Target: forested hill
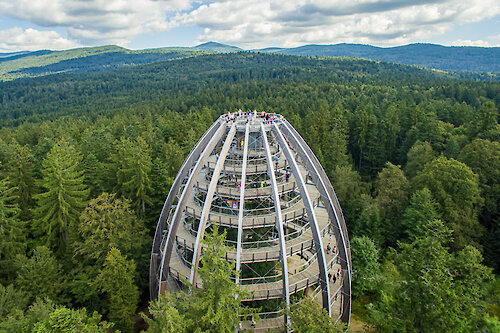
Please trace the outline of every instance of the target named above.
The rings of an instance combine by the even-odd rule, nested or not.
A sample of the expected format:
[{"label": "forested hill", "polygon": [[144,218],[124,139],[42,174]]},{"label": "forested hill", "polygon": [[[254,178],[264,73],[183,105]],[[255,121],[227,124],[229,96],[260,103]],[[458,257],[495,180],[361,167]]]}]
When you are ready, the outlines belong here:
[{"label": "forested hill", "polygon": [[[0,81],[6,81],[26,77],[33,77],[59,73],[86,73],[106,71],[139,65],[148,64],[169,60],[214,53],[231,53],[245,51],[234,46],[213,42],[209,42],[192,47],[171,47],[141,50],[130,50],[116,46],[105,46],[81,48],[59,51],[42,50],[30,52],[0,53]],[[301,56],[338,57],[349,57],[362,58],[388,62],[422,66],[441,70],[497,73],[497,75],[481,75],[482,79],[494,79],[500,72],[500,48],[460,47],[447,47],[430,44],[414,44],[390,48],[381,48],[368,45],[352,44],[338,44],[336,45],[310,45],[294,48],[270,48],[251,51],[254,52],[284,54]]]},{"label": "forested hill", "polygon": [[385,48],[359,44],[337,44],[335,45],[308,45],[295,48],[276,48],[257,50],[263,52],[307,56],[335,56],[358,57],[388,62],[423,66],[436,69],[458,71],[500,72],[500,47],[485,48],[483,47],[449,47],[432,44],[413,44],[395,47]]},{"label": "forested hill", "polygon": [[225,48],[223,45],[203,44],[196,47],[188,48],[166,48],[139,50],[130,50],[116,46],[106,46],[79,48],[61,51],[57,51],[43,50],[31,52],[26,52],[6,53],[0,54],[0,81],[6,81],[26,77],[32,77],[41,76],[58,73],[86,73],[106,71],[126,67],[146,64],[192,56],[229,50],[234,50],[230,48]]},{"label": "forested hill", "polygon": [[5,81],[27,77],[34,77],[60,73],[87,73],[107,71],[121,68],[154,63],[168,60],[213,53],[228,53],[244,51],[237,47],[213,42],[209,42],[192,47],[173,47],[139,50],[131,50],[113,45],[94,47],[79,48],[61,51],[42,50],[30,52],[0,53],[0,81]]},{"label": "forested hill", "polygon": [[[385,85],[397,84],[411,91],[416,86],[432,87],[437,84],[458,85],[448,74],[402,65],[383,63],[359,59],[337,58],[318,59],[281,55],[271,55],[251,53],[235,53],[206,55],[94,74],[62,74],[0,83],[0,124],[6,125],[19,123],[29,119],[53,119],[56,115],[66,114],[91,115],[109,110],[113,112],[121,108],[129,108],[134,105],[147,104],[161,100],[163,104],[168,100],[181,108],[177,111],[184,111],[203,106],[203,101],[196,99],[194,103],[191,96],[184,96],[185,93],[197,94],[208,89],[218,89],[239,82],[276,82],[282,84],[302,84],[316,82],[343,84],[373,84],[374,80]],[[478,91],[457,88],[450,91],[451,94],[457,94],[458,100],[473,104],[479,103]],[[493,86],[487,85],[487,93],[490,98],[500,98],[496,91],[491,91]],[[257,98],[258,93],[254,92],[250,98]],[[215,94],[210,99],[216,99],[221,97]],[[230,109],[231,104],[227,104],[226,110]],[[471,85],[466,81],[463,85]]]},{"label": "forested hill", "polygon": [[[459,79],[446,73],[411,66],[348,58],[319,58],[244,52],[202,55],[103,72],[59,74],[0,83],[0,300],[0,332],[57,332],[64,323],[74,332],[84,326],[94,332],[108,332],[100,320],[112,321],[123,333],[142,330],[137,314],[149,300],[147,284],[152,240],[163,203],[182,163],[200,137],[220,114],[239,109],[282,113],[301,134],[321,162],[337,193],[348,227],[352,257],[353,322],[360,320],[383,332],[498,332],[500,311],[500,284],[494,273],[500,272],[500,130],[499,121],[500,82]],[[151,305],[150,333],[168,321],[184,333],[212,325],[213,302],[195,297],[206,293],[190,293],[194,298],[164,297],[161,306],[169,311],[159,311],[157,303]],[[312,324],[328,323],[319,310],[312,309]],[[274,278],[280,272],[260,265],[264,277]],[[260,311],[273,311],[282,304],[273,305]],[[316,327],[313,331],[333,331]],[[218,332],[218,326],[207,331]],[[247,305],[260,307],[260,302]]]}]

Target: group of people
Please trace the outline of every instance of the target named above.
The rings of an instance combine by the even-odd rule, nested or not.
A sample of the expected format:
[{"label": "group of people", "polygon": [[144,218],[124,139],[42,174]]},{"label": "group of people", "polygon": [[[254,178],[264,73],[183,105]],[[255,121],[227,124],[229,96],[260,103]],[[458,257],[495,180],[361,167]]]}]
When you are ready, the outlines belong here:
[{"label": "group of people", "polygon": [[331,250],[332,255],[333,254],[337,253],[336,252],[336,247],[334,244],[333,249],[330,244],[331,243],[328,243],[326,249],[326,253],[329,254]]},{"label": "group of people", "polygon": [[332,274],[330,271],[328,274],[329,281],[330,280],[333,278],[333,282],[336,283],[337,279],[340,279],[341,277],[341,272],[342,274],[341,268],[338,268],[337,272],[332,275]]},{"label": "group of people", "polygon": [[277,113],[267,113],[263,111],[259,113],[255,110],[243,111],[239,108],[236,112],[232,113],[230,112],[224,116],[226,124],[230,124],[234,123],[238,119],[245,119],[246,123],[255,123],[256,117],[260,117],[265,124],[271,124],[279,119]]}]

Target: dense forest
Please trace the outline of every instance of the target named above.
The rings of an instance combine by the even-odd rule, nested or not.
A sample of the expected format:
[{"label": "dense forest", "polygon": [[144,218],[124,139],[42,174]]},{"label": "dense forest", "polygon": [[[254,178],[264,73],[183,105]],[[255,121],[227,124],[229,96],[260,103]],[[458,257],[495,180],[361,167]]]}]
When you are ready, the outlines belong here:
[{"label": "dense forest", "polygon": [[496,47],[485,48],[481,47],[446,46],[420,43],[386,48],[360,44],[348,44],[342,43],[333,45],[306,45],[294,48],[271,49],[267,51],[282,54],[309,56],[333,56],[356,57],[404,64],[425,66],[426,67],[444,70],[465,71],[500,72],[500,61],[498,56],[500,52],[500,48]]},{"label": "dense forest", "polygon": [[[60,74],[0,83],[0,332],[58,332],[63,325],[76,325],[83,331],[105,331],[110,324],[124,332],[147,329],[138,313],[148,311],[147,279],[152,236],[163,203],[181,164],[198,139],[219,115],[239,108],[282,113],[302,135],[318,157],[331,180],[343,208],[350,234],[353,269],[353,320],[366,324],[370,330],[388,332],[498,332],[500,328],[500,283],[498,279],[500,251],[500,129],[499,124],[500,82],[462,80],[453,76],[414,67],[347,58],[316,58],[248,53],[206,55],[105,72],[85,74]],[[160,331],[154,319],[145,318],[151,332]]]}]

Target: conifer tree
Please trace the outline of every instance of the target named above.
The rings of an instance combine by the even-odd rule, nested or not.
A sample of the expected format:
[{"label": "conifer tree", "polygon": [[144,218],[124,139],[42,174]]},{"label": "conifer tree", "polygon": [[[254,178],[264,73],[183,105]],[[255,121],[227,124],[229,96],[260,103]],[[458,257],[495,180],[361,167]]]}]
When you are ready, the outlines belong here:
[{"label": "conifer tree", "polygon": [[15,262],[17,277],[15,282],[19,289],[26,292],[32,301],[38,297],[47,297],[55,301],[61,300],[61,295],[63,291],[64,285],[63,279],[64,277],[61,265],[50,250],[50,249],[44,246],[34,248],[32,256],[28,258],[23,255],[17,255]]},{"label": "conifer tree", "polygon": [[393,281],[388,281],[391,285],[382,289],[380,301],[370,310],[374,320],[380,330],[384,332],[469,332],[478,331],[486,324],[480,314],[484,314],[482,297],[486,291],[486,282],[493,279],[490,269],[481,264],[482,258],[478,250],[470,246],[454,254],[449,252],[445,245],[450,242],[451,232],[442,221],[434,219],[424,223],[418,227],[418,235],[411,244],[401,243],[400,253],[394,253],[393,257],[397,270]]},{"label": "conifer tree", "polygon": [[129,260],[121,254],[120,249],[112,248],[107,255],[105,262],[95,282],[102,293],[106,294],[106,306],[108,313],[109,320],[116,323],[116,327],[124,332],[129,332],[133,331],[134,322],[133,318],[139,298],[139,293],[137,288],[134,284],[134,280],[135,264],[133,260]]},{"label": "conifer tree", "polygon": [[25,229],[23,224],[18,218],[19,208],[16,201],[17,197],[16,192],[17,188],[10,186],[8,178],[0,180],[0,278],[5,278],[12,273],[12,260],[15,255],[21,253],[24,248],[23,240],[25,239]]},{"label": "conifer tree", "polygon": [[133,201],[134,206],[141,215],[145,214],[147,205],[151,204],[150,194],[152,190],[150,175],[152,167],[152,163],[150,147],[143,138],[139,137],[135,142],[122,138],[116,161],[118,166],[117,175],[117,192],[122,194]]},{"label": "conifer tree", "polygon": [[395,245],[397,240],[399,239],[403,231],[401,225],[401,219],[403,212],[408,200],[408,181],[400,167],[387,162],[385,168],[380,171],[377,178],[375,190],[377,195],[375,201],[379,209],[381,220],[384,221],[383,233],[386,241],[389,245]]},{"label": "conifer tree", "polygon": [[238,325],[240,317],[249,319],[253,316],[254,320],[259,320],[254,308],[242,306],[241,301],[249,294],[232,280],[240,272],[235,272],[233,264],[224,259],[225,253],[229,250],[224,243],[226,232],[220,234],[217,225],[213,224],[211,230],[205,234],[203,253],[199,270],[199,276],[204,288],[193,288],[188,292],[181,291],[174,294],[168,294],[161,296],[159,301],[155,301],[150,304],[150,312],[154,319],[146,319],[149,325],[149,332],[153,333],[168,332],[221,332],[226,333],[233,332]]},{"label": "conifer tree", "polygon": [[[142,312],[141,315],[148,325],[147,333],[179,333],[186,332],[187,328],[190,324],[185,318],[184,313],[182,313],[176,308],[178,301],[173,294],[167,292],[159,296],[159,300],[155,300],[150,303],[149,312],[154,318],[150,318]],[[185,293],[179,293],[184,297]]]},{"label": "conifer tree", "polygon": [[81,156],[70,143],[63,139],[54,145],[42,163],[42,171],[43,179],[39,181],[39,185],[46,191],[35,196],[37,203],[37,207],[35,213],[34,229],[35,233],[45,238],[45,243],[55,248],[61,253],[66,245],[70,229],[74,228],[81,212],[87,203],[88,191],[84,183],[84,176],[80,166],[82,158]]},{"label": "conifer tree", "polygon": [[409,204],[404,213],[404,218],[402,223],[406,233],[411,241],[420,236],[418,233],[422,225],[432,220],[437,219],[440,217],[437,211],[437,205],[433,199],[431,192],[426,188],[424,188],[415,192],[412,196]]},{"label": "conifer tree", "polygon": [[320,306],[318,302],[311,297],[306,296],[293,306],[290,313],[291,321],[291,328],[293,332],[302,333],[321,333],[325,332],[334,333],[341,333],[346,331],[342,324],[338,324],[328,315],[327,311]]},{"label": "conifer tree", "polygon": [[92,315],[88,314],[85,308],[76,310],[64,307],[58,307],[46,318],[34,324],[33,333],[58,333],[63,332],[68,333],[72,332],[105,333],[110,331],[112,324],[101,321],[101,315],[94,311]]},{"label": "conifer tree", "polygon": [[16,188],[18,206],[22,209],[22,214],[24,218],[29,219],[30,215],[29,209],[33,204],[33,195],[35,190],[34,177],[34,157],[30,148],[26,146],[20,146],[19,144],[15,144],[13,148],[8,166],[8,173],[11,184]]},{"label": "conifer tree", "polygon": [[[233,264],[223,259],[227,249],[224,243],[226,236],[226,232],[219,234],[217,225],[213,223],[212,232],[205,234],[203,255],[201,259],[201,266],[199,269],[199,274],[200,278],[203,282],[203,288],[193,290],[196,295],[192,300],[190,315],[195,323],[204,331],[213,332],[231,332],[238,325],[239,319],[239,315],[243,314],[244,310],[240,303],[244,293],[230,278],[235,274]],[[237,299],[234,295],[238,295]]]}]

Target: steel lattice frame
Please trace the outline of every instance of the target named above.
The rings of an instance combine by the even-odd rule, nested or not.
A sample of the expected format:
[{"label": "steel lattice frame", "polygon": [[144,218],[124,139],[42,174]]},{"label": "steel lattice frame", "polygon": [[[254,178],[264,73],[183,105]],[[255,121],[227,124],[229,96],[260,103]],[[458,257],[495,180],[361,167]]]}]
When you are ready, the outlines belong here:
[{"label": "steel lattice frame", "polygon": [[[267,301],[281,298],[286,308],[300,299],[294,295],[311,294],[331,316],[346,323],[350,321],[351,293],[351,265],[348,236],[343,214],[332,186],[315,155],[299,134],[282,116],[274,114],[263,118],[258,114],[224,114],[209,128],[190,153],[179,171],[163,207],[157,226],[152,250],[150,268],[150,295],[153,300],[167,288],[174,288],[184,281],[188,280],[197,288],[203,287],[196,272],[202,255],[204,230],[214,221],[224,228],[234,229],[236,236],[231,242],[237,246],[226,254],[226,259],[235,263],[235,268],[241,272],[244,267],[249,277],[242,276],[235,281],[251,292],[250,301]],[[287,325],[289,320],[280,309],[263,315],[256,329],[264,329]],[[272,265],[268,272],[260,273],[254,270],[262,264]]]}]

